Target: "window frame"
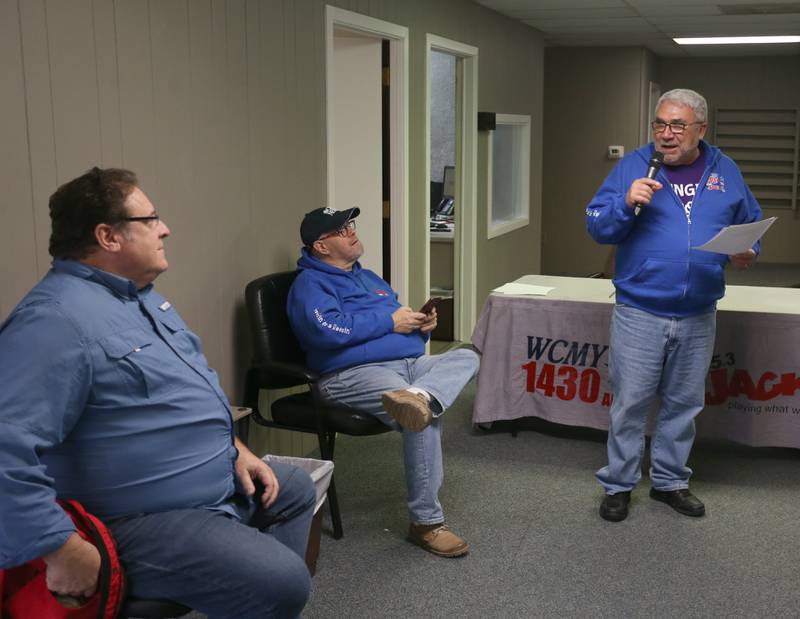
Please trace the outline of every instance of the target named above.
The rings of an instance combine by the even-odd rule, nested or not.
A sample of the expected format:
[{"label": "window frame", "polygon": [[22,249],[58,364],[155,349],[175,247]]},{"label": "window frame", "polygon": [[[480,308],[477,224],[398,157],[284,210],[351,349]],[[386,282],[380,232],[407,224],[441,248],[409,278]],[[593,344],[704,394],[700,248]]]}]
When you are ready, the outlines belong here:
[{"label": "window frame", "polygon": [[509,173],[513,176],[517,173],[516,178],[511,178],[511,183],[517,187],[511,193],[517,197],[512,209],[514,216],[508,219],[496,220],[494,216],[494,199],[493,190],[495,181],[494,158],[495,136],[496,131],[489,131],[487,154],[487,238],[491,239],[526,226],[530,223],[530,155],[531,133],[531,116],[527,115],[501,114],[495,114],[495,125],[514,128],[515,137],[512,141],[512,159],[519,160],[519,166],[512,166]]}]

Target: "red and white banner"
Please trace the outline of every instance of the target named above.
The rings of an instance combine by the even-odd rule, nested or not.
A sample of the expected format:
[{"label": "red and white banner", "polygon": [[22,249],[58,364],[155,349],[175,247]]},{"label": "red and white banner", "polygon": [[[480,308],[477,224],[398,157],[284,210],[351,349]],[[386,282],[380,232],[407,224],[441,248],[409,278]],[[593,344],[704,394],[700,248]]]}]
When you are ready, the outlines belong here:
[{"label": "red and white banner", "polygon": [[[480,423],[534,416],[558,423],[604,429],[608,428],[608,413],[613,397],[608,383],[609,325],[613,304],[603,303],[491,295],[485,304],[472,338],[473,344],[483,353],[472,422]],[[697,419],[698,435],[724,438],[754,446],[800,447],[800,316],[720,310],[717,315],[717,334],[714,354],[706,383],[706,406]]]}]

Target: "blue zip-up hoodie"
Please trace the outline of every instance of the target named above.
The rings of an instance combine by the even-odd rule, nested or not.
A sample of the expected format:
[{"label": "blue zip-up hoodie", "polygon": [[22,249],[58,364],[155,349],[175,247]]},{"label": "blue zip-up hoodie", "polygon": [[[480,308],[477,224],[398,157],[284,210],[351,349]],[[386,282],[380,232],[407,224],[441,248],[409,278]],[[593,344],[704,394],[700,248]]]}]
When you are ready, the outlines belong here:
[{"label": "blue zip-up hoodie", "polygon": [[[586,209],[587,230],[598,243],[617,245],[614,284],[616,288],[616,301],[660,316],[683,317],[712,311],[724,293],[724,268],[729,259],[728,255],[691,249],[708,241],[725,226],[753,222],[761,219],[761,209],[744,181],[736,164],[717,148],[701,141],[701,147],[706,158],[706,165],[693,200],[690,219],[686,216],[683,205],[672,189],[663,169],[655,177],[664,187],[655,193],[649,205],[642,208],[639,217],[625,203],[625,196],[632,182],[645,176],[655,146],[651,143],[624,157],[606,179]],[[761,246],[757,242],[753,248],[758,254]]]},{"label": "blue zip-up hoodie", "polygon": [[392,313],[401,306],[388,283],[356,262],[350,271],[331,266],[313,256],[304,248],[297,264],[299,273],[291,288],[287,302],[287,312],[294,332],[306,354],[308,367],[320,373],[325,374],[363,364],[409,358],[422,356],[427,337],[418,331],[408,334],[395,333]]}]

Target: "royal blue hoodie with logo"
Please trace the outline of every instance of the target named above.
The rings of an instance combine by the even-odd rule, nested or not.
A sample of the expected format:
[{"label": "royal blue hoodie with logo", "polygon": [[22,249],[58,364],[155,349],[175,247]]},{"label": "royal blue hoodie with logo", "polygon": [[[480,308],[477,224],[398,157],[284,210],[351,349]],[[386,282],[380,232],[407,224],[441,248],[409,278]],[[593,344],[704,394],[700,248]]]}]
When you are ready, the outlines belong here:
[{"label": "royal blue hoodie with logo", "polygon": [[[637,216],[625,203],[625,196],[632,182],[646,176],[649,160],[655,148],[651,143],[624,157],[608,176],[586,209],[587,230],[598,243],[616,245],[614,284],[616,289],[616,301],[660,316],[683,317],[712,311],[725,291],[724,269],[729,259],[728,255],[693,249],[711,239],[725,226],[753,222],[761,219],[761,210],[735,163],[717,148],[700,142],[706,164],[688,218],[682,203],[673,190],[663,168],[656,178],[663,186]],[[757,242],[753,248],[758,254],[761,246]]]},{"label": "royal blue hoodie with logo", "polygon": [[306,354],[308,367],[320,373],[324,374],[364,364],[408,358],[415,358],[423,355],[427,337],[418,331],[407,334],[395,333],[392,315],[401,305],[390,285],[373,272],[363,268],[357,261],[350,272],[330,265],[313,256],[304,248],[297,264],[299,273],[291,288],[287,302],[287,310],[292,328]]}]

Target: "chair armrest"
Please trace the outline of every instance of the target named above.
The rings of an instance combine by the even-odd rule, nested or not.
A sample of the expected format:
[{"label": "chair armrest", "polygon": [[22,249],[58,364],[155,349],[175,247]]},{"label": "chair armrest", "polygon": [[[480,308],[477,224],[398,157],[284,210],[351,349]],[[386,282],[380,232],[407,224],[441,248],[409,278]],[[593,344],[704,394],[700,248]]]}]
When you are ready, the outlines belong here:
[{"label": "chair armrest", "polygon": [[316,372],[297,364],[268,360],[262,362],[259,367],[263,370],[280,376],[296,380],[300,380],[307,383],[314,383],[318,381],[320,377]]},{"label": "chair armrest", "polygon": [[247,407],[239,406],[231,406],[231,413],[233,421],[236,422],[248,416],[253,412],[251,408]]}]

